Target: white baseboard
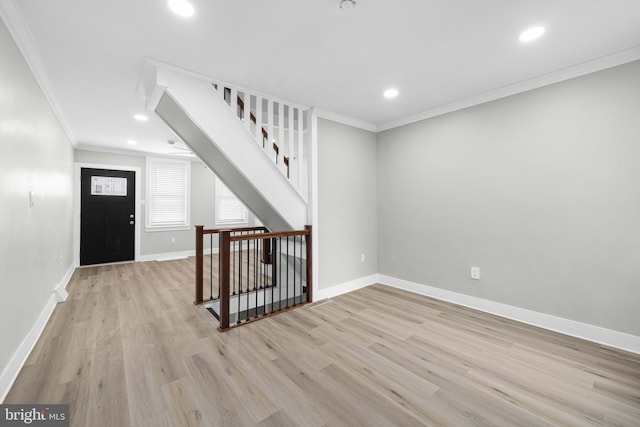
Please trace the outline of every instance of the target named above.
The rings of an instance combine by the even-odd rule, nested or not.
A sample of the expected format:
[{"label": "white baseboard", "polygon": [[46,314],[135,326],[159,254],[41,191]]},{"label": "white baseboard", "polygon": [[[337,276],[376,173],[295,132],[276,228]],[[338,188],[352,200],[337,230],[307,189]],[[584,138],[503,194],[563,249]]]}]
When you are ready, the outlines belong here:
[{"label": "white baseboard", "polygon": [[137,261],[143,262],[150,261],[163,261],[181,259],[187,258],[195,255],[195,250],[190,250],[188,251],[174,252],[145,255],[141,255]]},{"label": "white baseboard", "polygon": [[314,301],[331,298],[377,283],[389,286],[467,307],[545,329],[638,354],[640,354],[640,336],[633,335],[609,329],[555,316],[467,295],[380,274],[375,274],[324,289],[316,290]]},{"label": "white baseboard", "polygon": [[66,288],[77,266],[75,264],[71,264],[65,274],[63,278],[54,289],[54,294],[55,298],[58,303],[66,301],[68,294]]},{"label": "white baseboard", "polygon": [[15,352],[0,376],[0,402],[3,402],[27,359],[33,349],[46,325],[56,305],[56,295],[52,294],[35,323],[29,332]]},{"label": "white baseboard", "polygon": [[450,291],[383,275],[378,275],[377,282],[386,285],[464,306],[499,316],[582,339],[631,352],[640,354],[640,337],[609,329],[575,321],[514,306],[491,301]]},{"label": "white baseboard", "polygon": [[[189,250],[187,251],[172,252],[153,254],[145,255],[141,255],[136,261],[140,262],[153,261],[166,261],[171,260],[182,259],[195,256],[195,250]],[[204,255],[210,255],[211,253],[215,254],[219,253],[219,248],[215,247],[212,252],[209,248],[204,248]],[[249,249],[253,249],[254,247],[253,243],[250,243],[248,247]],[[247,250],[247,245],[242,245],[243,250]],[[237,251],[237,249],[231,251]]]},{"label": "white baseboard", "polygon": [[345,293],[351,292],[378,282],[378,274],[367,276],[324,289],[314,290],[314,301],[318,301],[329,298],[332,298]]},{"label": "white baseboard", "polygon": [[68,295],[66,288],[76,268],[76,264],[71,264],[62,279],[55,288],[36,321],[13,355],[0,376],[0,403],[2,403],[6,397],[12,386],[43,331],[57,303],[65,301]]}]

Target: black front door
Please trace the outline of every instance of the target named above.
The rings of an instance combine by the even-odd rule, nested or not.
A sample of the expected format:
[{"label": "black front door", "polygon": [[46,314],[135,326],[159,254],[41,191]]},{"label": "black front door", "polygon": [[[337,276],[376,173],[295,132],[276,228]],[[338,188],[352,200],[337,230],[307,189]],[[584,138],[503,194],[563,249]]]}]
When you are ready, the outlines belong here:
[{"label": "black front door", "polygon": [[80,265],[87,265],[134,260],[135,212],[135,172],[129,171],[81,168],[81,212]]}]

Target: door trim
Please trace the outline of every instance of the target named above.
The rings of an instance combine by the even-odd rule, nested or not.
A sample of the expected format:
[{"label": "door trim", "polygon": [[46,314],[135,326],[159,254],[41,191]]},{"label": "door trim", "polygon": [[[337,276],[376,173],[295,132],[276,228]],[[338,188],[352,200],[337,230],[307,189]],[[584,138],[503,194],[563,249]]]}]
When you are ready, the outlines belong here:
[{"label": "door trim", "polygon": [[141,185],[141,168],[117,165],[74,162],[73,205],[73,261],[76,267],[80,265],[80,230],[81,224],[80,220],[81,190],[80,186],[81,178],[81,168],[106,169],[125,171],[133,171],[135,176],[135,202],[136,218],[140,218],[135,221],[134,230],[134,261],[140,261],[141,220],[140,216],[142,212]]}]

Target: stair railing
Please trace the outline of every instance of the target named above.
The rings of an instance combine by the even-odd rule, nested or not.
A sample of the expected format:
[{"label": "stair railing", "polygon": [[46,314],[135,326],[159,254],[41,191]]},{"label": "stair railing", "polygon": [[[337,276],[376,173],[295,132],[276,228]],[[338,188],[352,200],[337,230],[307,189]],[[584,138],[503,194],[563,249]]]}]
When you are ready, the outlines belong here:
[{"label": "stair railing", "polygon": [[305,140],[308,118],[308,108],[280,100],[276,100],[222,83],[212,83],[213,87],[217,89],[221,96],[267,154],[282,173],[303,197],[307,197],[307,182],[305,175],[307,169],[305,165],[306,159]]},{"label": "stair railing", "polygon": [[[196,226],[196,303],[203,303],[212,314],[219,319],[221,331],[268,316],[304,305],[312,301],[312,259],[311,226],[306,226],[304,230],[284,232],[269,232],[260,227],[237,229],[228,229],[204,230],[204,226]],[[202,295],[204,270],[203,236],[218,234],[219,252],[216,256],[210,255],[210,271],[216,268],[217,274],[209,273],[211,280],[209,299],[204,300]],[[217,277],[217,287],[214,282]]]},{"label": "stair railing", "polygon": [[[196,225],[195,246],[195,297],[194,304],[202,304],[220,299],[220,290],[218,281],[220,269],[219,244],[219,234],[222,229],[205,229],[203,225]],[[233,235],[264,233],[268,231],[265,227],[238,227],[240,228],[226,229]],[[205,249],[205,239],[209,240],[208,241]],[[216,245],[216,236],[218,241],[218,248]],[[204,299],[207,292],[208,296]],[[204,237],[208,235],[208,239]]]}]

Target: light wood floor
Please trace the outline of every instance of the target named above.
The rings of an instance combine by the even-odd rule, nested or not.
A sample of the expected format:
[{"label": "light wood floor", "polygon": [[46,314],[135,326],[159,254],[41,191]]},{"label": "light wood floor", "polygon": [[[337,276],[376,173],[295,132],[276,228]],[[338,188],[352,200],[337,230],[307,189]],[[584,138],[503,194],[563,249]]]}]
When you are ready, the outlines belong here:
[{"label": "light wood floor", "polygon": [[4,403],[70,403],[72,426],[333,426],[495,425],[506,426],[640,425],[640,356],[626,353],[379,285],[372,286],[322,303],[314,304],[219,334],[212,316],[192,303],[193,260],[96,266],[77,270],[68,288],[71,297],[58,307]]}]

